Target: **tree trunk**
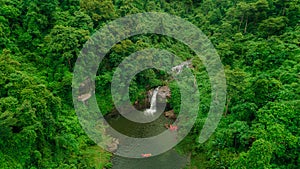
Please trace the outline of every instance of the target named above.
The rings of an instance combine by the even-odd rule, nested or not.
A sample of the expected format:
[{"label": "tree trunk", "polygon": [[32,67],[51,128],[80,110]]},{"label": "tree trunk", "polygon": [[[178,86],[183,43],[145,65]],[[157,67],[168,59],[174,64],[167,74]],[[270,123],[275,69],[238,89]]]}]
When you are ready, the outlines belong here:
[{"label": "tree trunk", "polygon": [[240,33],[240,30],[242,23],[244,19],[244,13],[243,16],[241,18],[238,30]]},{"label": "tree trunk", "polygon": [[248,32],[247,31],[248,21],[248,16],[247,14],[246,25],[245,23],[244,33]]},{"label": "tree trunk", "polygon": [[225,118],[228,112],[228,108],[231,100],[231,98],[230,96],[227,100],[226,108],[225,111],[224,116]]},{"label": "tree trunk", "polygon": [[70,59],[68,59],[68,63],[71,71],[72,68]]},{"label": "tree trunk", "polygon": [[282,16],[285,16],[286,6],[285,4],[282,10]]}]

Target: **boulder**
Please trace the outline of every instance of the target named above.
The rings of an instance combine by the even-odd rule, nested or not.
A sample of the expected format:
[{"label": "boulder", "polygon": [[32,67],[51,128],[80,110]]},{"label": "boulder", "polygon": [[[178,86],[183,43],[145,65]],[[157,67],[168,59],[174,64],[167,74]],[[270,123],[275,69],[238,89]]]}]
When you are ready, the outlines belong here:
[{"label": "boulder", "polygon": [[92,82],[90,78],[86,78],[81,84],[80,82],[79,91],[79,96],[77,97],[78,101],[80,101],[86,103],[88,102],[86,102],[94,93],[95,95],[95,90],[92,84]]},{"label": "boulder", "polygon": [[115,138],[113,138],[112,141],[117,144],[119,144],[119,139]]},{"label": "boulder", "polygon": [[113,152],[114,152],[118,149],[118,145],[115,143],[113,143],[107,146],[108,151]]},{"label": "boulder", "polygon": [[107,145],[107,149],[111,152],[115,152],[118,148],[119,143],[119,139],[115,138],[113,138],[110,144]]},{"label": "boulder", "polygon": [[78,97],[78,101],[84,102],[88,100],[92,95],[91,93],[85,93],[87,94],[83,94],[79,96]]},{"label": "boulder", "polygon": [[172,110],[164,112],[165,117],[167,117],[171,119],[176,119],[176,114],[175,116],[174,110]]}]

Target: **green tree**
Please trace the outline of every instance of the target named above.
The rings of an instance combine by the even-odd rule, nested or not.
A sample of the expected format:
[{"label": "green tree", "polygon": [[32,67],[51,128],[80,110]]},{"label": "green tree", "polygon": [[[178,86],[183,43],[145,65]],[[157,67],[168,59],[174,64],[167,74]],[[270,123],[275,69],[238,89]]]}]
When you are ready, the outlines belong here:
[{"label": "green tree", "polygon": [[262,32],[268,36],[276,34],[280,34],[285,27],[286,27],[288,20],[286,17],[282,16],[278,17],[272,17],[262,21],[262,22],[259,26],[259,28],[261,31]]},{"label": "green tree", "polygon": [[47,57],[48,63],[46,64],[53,64],[52,61],[56,62],[56,66],[59,63],[67,63],[67,64],[71,70],[72,68],[74,63],[77,55],[79,54],[79,50],[80,48],[86,41],[89,37],[89,31],[81,29],[77,29],[72,27],[67,26],[63,26],[57,25],[51,30],[50,34],[45,37],[46,44],[44,45],[47,45],[47,50],[45,50]]},{"label": "green tree", "polygon": [[90,16],[94,22],[95,27],[97,27],[103,23],[108,20],[112,20],[113,19],[117,16],[115,10],[112,0],[80,0],[80,8]]},{"label": "green tree", "polygon": [[270,162],[270,161],[272,157],[273,147],[271,143],[262,139],[260,139],[255,141],[249,151],[245,153],[241,153],[239,157],[233,162],[232,167],[240,169],[266,169],[271,167]]}]

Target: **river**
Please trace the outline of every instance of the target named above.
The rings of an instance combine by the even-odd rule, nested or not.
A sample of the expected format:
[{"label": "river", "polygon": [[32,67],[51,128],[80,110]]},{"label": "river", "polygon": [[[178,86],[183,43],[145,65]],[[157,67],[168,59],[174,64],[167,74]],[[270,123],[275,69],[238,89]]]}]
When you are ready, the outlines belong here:
[{"label": "river", "polygon": [[[114,155],[112,159],[113,169],[172,169],[177,169],[184,168],[186,161],[186,157],[178,154],[175,150],[172,149],[164,153],[156,156],[145,158],[127,158]],[[144,124],[140,123],[136,123],[131,121],[120,115],[108,118],[107,119],[108,123],[117,131],[131,137],[142,138],[154,136],[166,130],[165,124],[171,124],[173,121],[167,118],[162,115],[157,119],[149,123]],[[122,147],[122,149],[128,149],[128,152],[135,147]],[[120,146],[124,146],[121,142],[125,140],[120,140]],[[164,144],[164,140],[162,140],[160,144]],[[144,152],[147,153],[149,152]]]}]

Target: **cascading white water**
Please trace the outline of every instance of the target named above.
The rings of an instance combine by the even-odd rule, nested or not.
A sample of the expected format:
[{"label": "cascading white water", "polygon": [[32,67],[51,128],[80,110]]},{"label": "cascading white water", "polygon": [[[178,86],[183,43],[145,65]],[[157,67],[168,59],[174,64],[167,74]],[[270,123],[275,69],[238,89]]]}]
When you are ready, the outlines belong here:
[{"label": "cascading white water", "polygon": [[157,111],[156,102],[157,95],[159,88],[158,86],[153,92],[153,94],[151,98],[150,104],[150,108],[145,110],[144,113],[146,115],[152,115]]}]

